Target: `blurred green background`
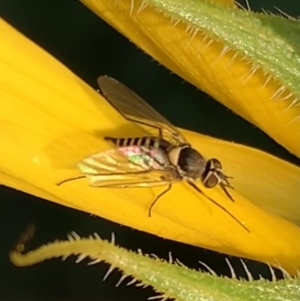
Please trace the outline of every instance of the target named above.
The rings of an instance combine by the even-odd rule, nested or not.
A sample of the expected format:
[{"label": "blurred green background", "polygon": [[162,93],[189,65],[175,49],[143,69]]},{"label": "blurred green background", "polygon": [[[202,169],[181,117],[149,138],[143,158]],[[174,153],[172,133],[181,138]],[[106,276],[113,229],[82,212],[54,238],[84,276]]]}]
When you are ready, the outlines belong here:
[{"label": "blurred green background", "polygon": [[[125,83],[144,98],[154,107],[176,125],[185,128],[206,134],[256,147],[299,165],[299,160],[293,156],[262,132],[236,115],[207,95],[198,90],[157,63],[109,26],[76,0],[0,0],[0,15],[21,32],[46,50],[63,63],[92,87],[97,88],[96,79],[99,75],[108,74]],[[0,185],[0,227],[1,231],[0,282],[0,300],[45,300],[132,300],[144,300],[155,293],[150,288],[144,289],[126,286],[126,281],[118,288],[114,287],[121,274],[115,271],[105,282],[101,281],[109,265],[104,264],[88,267],[83,263],[76,265],[72,259],[62,263],[58,260],[53,260],[27,268],[17,268],[11,264],[8,258],[8,252],[13,244],[29,223],[34,222],[37,227],[37,233],[31,245],[32,248],[57,238],[65,238],[67,233],[73,230],[84,236],[96,231],[104,238],[109,238],[112,231],[116,234],[117,243],[133,250],[140,248],[147,253],[154,253],[163,258],[167,258],[169,250],[182,262],[191,267],[199,267],[198,260],[205,262],[220,274],[229,276],[229,270],[224,260],[224,255],[165,240],[95,217],[50,203]],[[253,10],[259,11],[261,7],[276,13],[274,6],[295,17],[300,15],[299,0],[254,0],[249,2]],[[256,278],[261,274],[266,278],[270,277],[268,270],[264,265],[248,261],[248,265]],[[246,276],[237,258],[230,258],[241,278]]]}]

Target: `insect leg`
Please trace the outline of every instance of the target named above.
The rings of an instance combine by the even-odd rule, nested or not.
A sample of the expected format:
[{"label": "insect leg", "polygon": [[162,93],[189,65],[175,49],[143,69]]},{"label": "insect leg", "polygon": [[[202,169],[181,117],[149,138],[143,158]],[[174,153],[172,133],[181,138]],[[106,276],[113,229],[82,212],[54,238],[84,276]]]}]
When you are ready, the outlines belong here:
[{"label": "insect leg", "polygon": [[79,179],[86,178],[86,175],[82,175],[84,176],[79,176],[71,178],[66,179],[61,181],[55,184],[58,186],[59,186],[67,182]]},{"label": "insect leg", "polygon": [[241,226],[248,232],[250,233],[250,230],[246,227],[231,213],[224,207],[208,196],[202,191],[201,190],[200,188],[195,185],[196,184],[190,181],[187,181],[187,183],[195,189],[202,194],[207,198],[213,203],[228,214],[229,215]]},{"label": "insect leg", "polygon": [[172,184],[169,184],[168,188],[162,192],[157,196],[156,197],[152,203],[149,208],[148,215],[150,217],[151,217],[151,213],[152,209],[155,204],[159,199],[160,198],[166,193],[171,190],[172,186]]},{"label": "insect leg", "polygon": [[230,185],[225,185],[221,183],[220,182],[220,186],[221,188],[227,196],[232,202],[235,202],[233,198],[227,190],[226,187],[230,187],[230,188],[234,189],[234,187]]},{"label": "insect leg", "polygon": [[[204,186],[208,188],[210,188],[214,187],[218,184],[219,184],[221,188],[227,196],[233,203],[234,201],[234,200],[227,190],[226,187],[228,187],[234,189],[234,187],[229,184],[228,178],[234,178],[232,177],[225,176],[223,173],[218,172],[215,170],[210,170],[207,175],[203,181]],[[212,184],[214,185],[208,185],[209,181],[212,177],[213,178],[217,180]]]}]

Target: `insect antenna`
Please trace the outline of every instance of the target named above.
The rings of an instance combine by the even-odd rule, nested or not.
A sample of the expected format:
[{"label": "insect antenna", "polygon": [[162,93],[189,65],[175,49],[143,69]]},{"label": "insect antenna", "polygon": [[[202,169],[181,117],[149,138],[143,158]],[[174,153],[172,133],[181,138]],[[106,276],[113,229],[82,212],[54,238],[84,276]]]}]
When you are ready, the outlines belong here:
[{"label": "insect antenna", "polygon": [[84,174],[83,176],[79,176],[71,178],[66,179],[61,181],[55,184],[58,186],[59,186],[67,182],[79,179],[86,178],[86,177]]},{"label": "insect antenna", "polygon": [[152,203],[149,208],[148,215],[150,218],[151,216],[151,212],[153,207],[158,200],[166,193],[171,190],[172,186],[172,184],[169,184],[168,188],[162,192],[157,196],[156,197]]},{"label": "insect antenna", "polygon": [[[196,186],[197,185],[190,180],[187,180],[187,183],[195,189],[202,194],[207,198],[213,203],[228,214],[229,215],[241,226],[248,232],[250,233],[249,229],[242,224],[237,218],[224,207],[205,194],[200,188]],[[227,190],[226,192],[228,193]]]},{"label": "insect antenna", "polygon": [[223,183],[223,187],[224,186],[234,189],[234,187],[229,183],[228,179],[232,179],[235,178],[231,176],[227,176],[223,174],[222,175],[221,177],[220,177]]}]

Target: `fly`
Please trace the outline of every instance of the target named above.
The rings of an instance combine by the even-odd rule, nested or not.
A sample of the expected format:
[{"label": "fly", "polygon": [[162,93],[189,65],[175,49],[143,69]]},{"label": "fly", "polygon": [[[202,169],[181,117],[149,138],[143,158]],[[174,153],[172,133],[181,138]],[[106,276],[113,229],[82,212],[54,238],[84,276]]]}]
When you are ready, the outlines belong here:
[{"label": "fly", "polygon": [[168,186],[165,190],[156,197],[149,208],[148,215],[151,216],[151,212],[154,205],[161,197],[171,189],[173,184],[180,181],[185,181],[192,187],[228,214],[246,230],[250,232],[238,219],[225,208],[208,196],[195,184],[195,180],[201,180],[205,188],[215,188],[218,184],[230,200],[234,203],[234,200],[226,188],[233,188],[228,181],[231,177],[225,175],[222,170],[221,162],[215,158],[207,160],[196,150],[192,148],[190,144],[182,134],[167,120],[135,93],[123,84],[108,76],[102,76],[97,79],[100,90],[109,103],[128,121],[153,128],[158,131],[158,136],[128,137],[124,138],[104,137],[104,139],[114,144],[115,149],[94,154],[82,160],[78,165],[80,171],[85,175],[61,181],[58,185],[68,181],[87,177],[91,186],[99,187],[122,188]]}]

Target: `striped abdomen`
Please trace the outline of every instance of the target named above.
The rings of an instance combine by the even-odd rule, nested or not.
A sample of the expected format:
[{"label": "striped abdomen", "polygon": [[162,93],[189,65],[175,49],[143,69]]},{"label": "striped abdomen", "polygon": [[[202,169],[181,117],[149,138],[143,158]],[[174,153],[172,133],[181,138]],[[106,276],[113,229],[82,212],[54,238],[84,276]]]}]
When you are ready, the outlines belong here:
[{"label": "striped abdomen", "polygon": [[156,148],[161,148],[165,150],[166,150],[172,145],[167,141],[158,137],[148,136],[144,137],[123,138],[104,137],[104,139],[111,142],[117,146],[117,147],[136,146],[142,146],[147,148],[151,147]]}]

